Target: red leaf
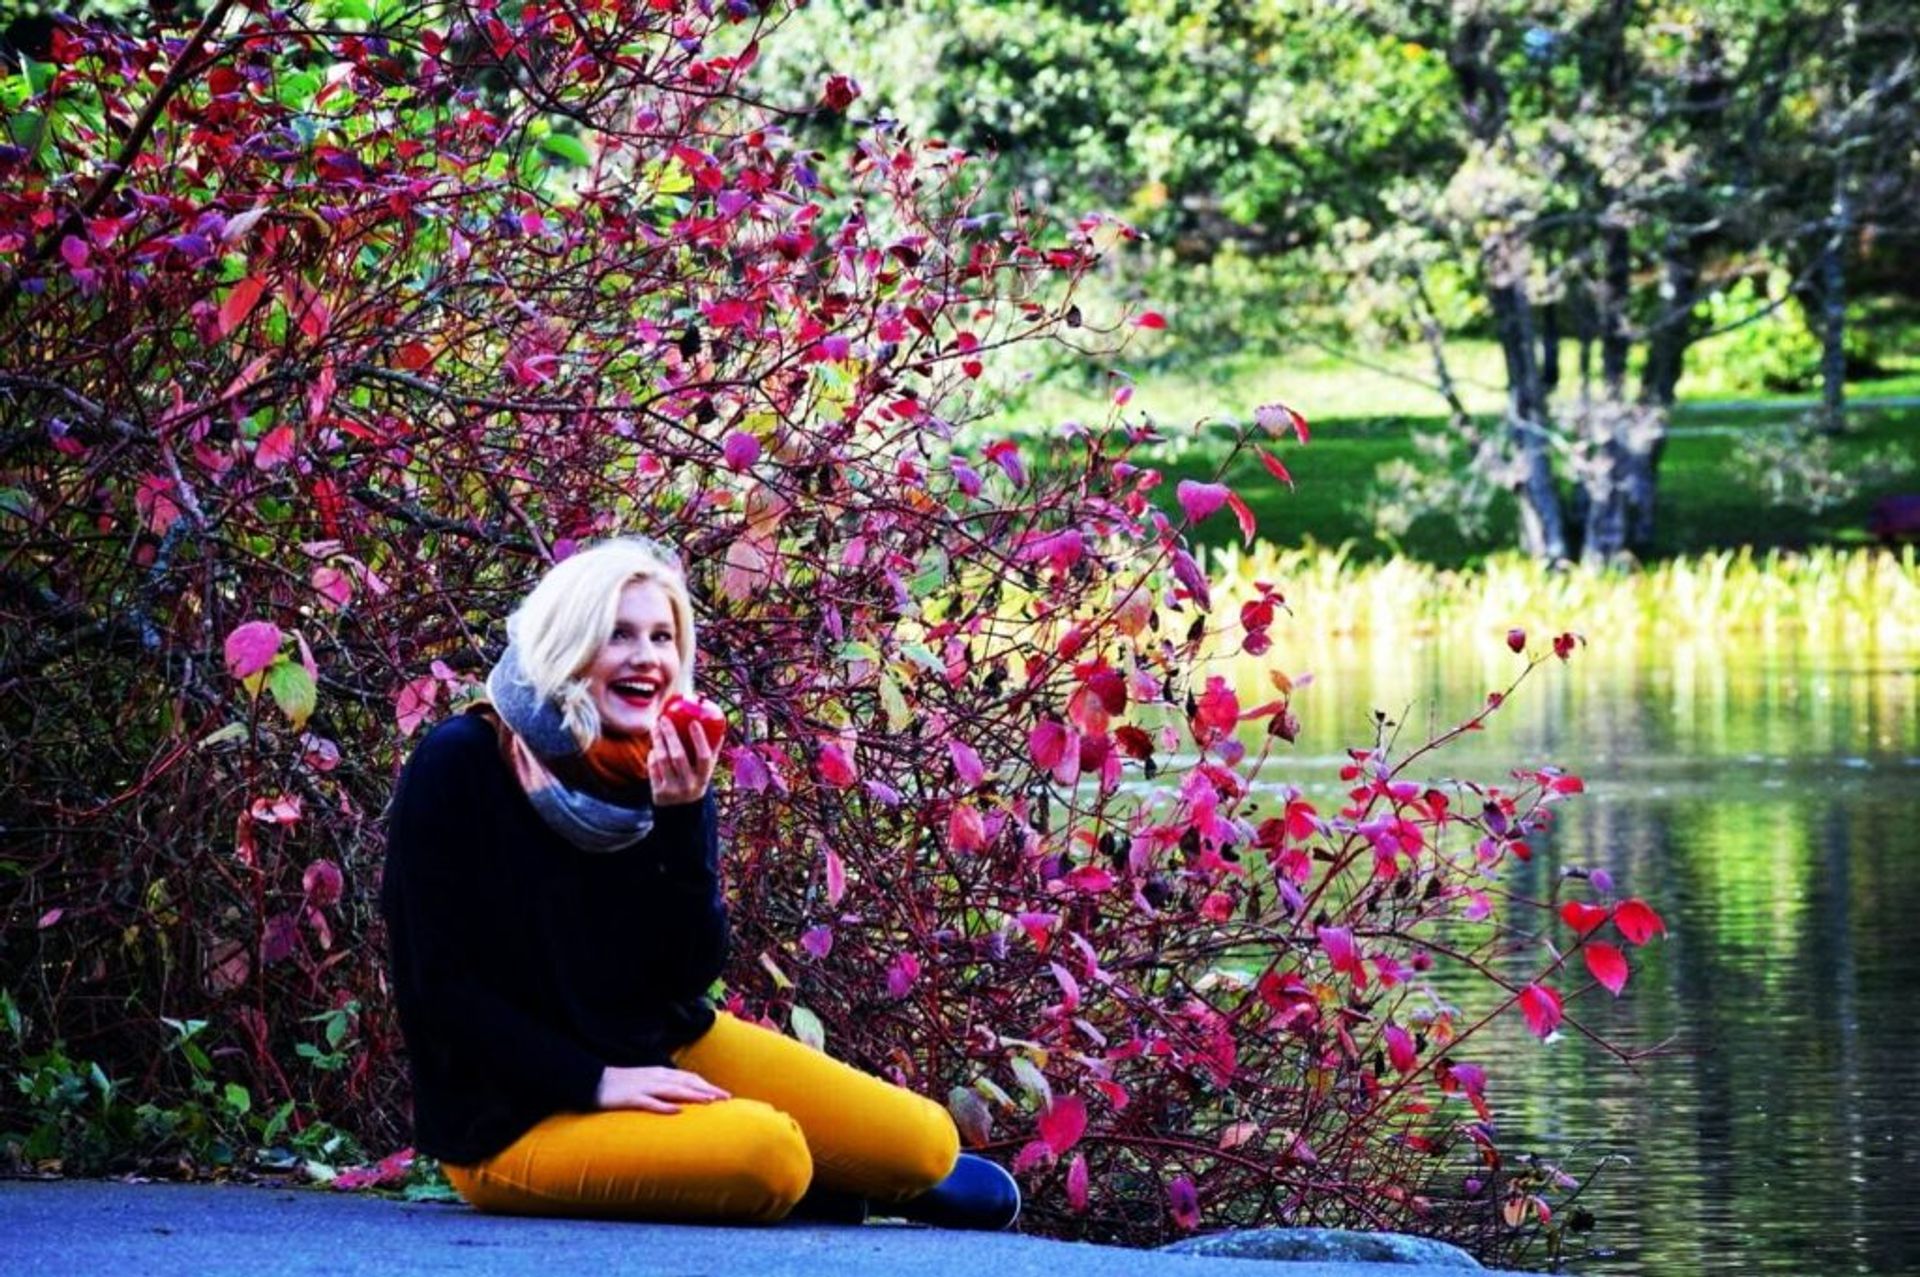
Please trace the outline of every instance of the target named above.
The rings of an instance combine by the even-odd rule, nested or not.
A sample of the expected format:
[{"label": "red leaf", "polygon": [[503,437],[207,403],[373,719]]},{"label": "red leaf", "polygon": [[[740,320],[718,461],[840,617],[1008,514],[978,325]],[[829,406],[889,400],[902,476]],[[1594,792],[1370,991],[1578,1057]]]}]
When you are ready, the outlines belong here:
[{"label": "red leaf", "polygon": [[324,908],[330,906],[339,900],[343,892],[344,884],[342,871],[329,859],[316,859],[308,865],[303,875],[303,889],[309,902],[317,907]]},{"label": "red leaf", "polygon": [[1635,898],[1622,902],[1616,909],[1614,915],[1615,926],[1629,943],[1640,945],[1647,943],[1655,934],[1665,935],[1667,930],[1664,922],[1658,914],[1642,900]]},{"label": "red leaf", "polygon": [[1608,911],[1602,907],[1575,901],[1568,901],[1560,908],[1560,916],[1566,924],[1582,935],[1587,935],[1607,921]]},{"label": "red leaf", "polygon": [[254,621],[237,626],[227,637],[224,646],[225,663],[229,674],[238,679],[244,679],[264,669],[277,655],[283,640],[282,632],[270,622]]},{"label": "red leaf", "polygon": [[1157,312],[1147,311],[1138,316],[1134,321],[1137,327],[1149,330],[1164,330],[1167,326],[1165,318]]},{"label": "red leaf", "polygon": [[1056,1157],[1063,1155],[1079,1141],[1087,1125],[1087,1113],[1085,1102],[1077,1096],[1063,1096],[1057,1098],[1039,1118],[1038,1129],[1041,1136]]},{"label": "red leaf", "polygon": [[1576,794],[1584,792],[1584,783],[1578,776],[1570,775],[1563,775],[1551,779],[1548,786],[1551,791],[1557,794]]},{"label": "red leaf", "polygon": [[1244,542],[1250,545],[1255,535],[1257,525],[1253,513],[1243,500],[1237,494],[1229,492],[1227,500],[1230,507],[1234,513],[1242,534]]},{"label": "red leaf", "polygon": [[854,762],[841,743],[830,741],[822,744],[818,761],[819,775],[830,785],[837,788],[849,788],[856,782],[858,774]]},{"label": "red leaf", "polygon": [[1622,952],[1614,946],[1601,942],[1590,942],[1583,951],[1587,967],[1596,980],[1617,997],[1621,992],[1629,976],[1629,966]]},{"label": "red leaf", "polygon": [[1130,725],[1123,725],[1114,730],[1115,741],[1124,753],[1133,758],[1144,761],[1151,758],[1153,754],[1153,745],[1151,737],[1141,728]]},{"label": "red leaf", "polygon": [[240,281],[234,285],[220,307],[217,318],[217,326],[220,336],[225,337],[244,322],[258,303],[266,287],[265,282],[256,277],[250,277]]},{"label": "red leaf", "polygon": [[1290,489],[1295,485],[1289,472],[1283,463],[1272,453],[1264,449],[1257,449],[1257,453],[1266,469],[1276,478],[1285,483]]},{"label": "red leaf", "polygon": [[1066,1190],[1070,1209],[1076,1213],[1084,1213],[1088,1205],[1088,1169],[1083,1155],[1076,1154],[1070,1161],[1066,1177]]},{"label": "red leaf", "polygon": [[1230,733],[1239,720],[1240,709],[1237,697],[1221,676],[1212,675],[1208,677],[1206,689],[1197,699],[1197,720],[1201,726],[1213,732],[1223,734]]},{"label": "red leaf", "polygon": [[1512,652],[1519,653],[1524,650],[1526,643],[1526,634],[1524,629],[1516,627],[1509,630],[1506,637],[1506,644]]},{"label": "red leaf", "polygon": [[1521,991],[1518,1000],[1530,1030],[1538,1037],[1545,1039],[1557,1028],[1564,1018],[1563,1005],[1560,996],[1549,987],[1538,984],[1531,984]]},{"label": "red leaf", "polygon": [[976,853],[987,844],[981,812],[970,803],[955,804],[949,816],[948,827],[948,843],[951,850],[958,854]]}]

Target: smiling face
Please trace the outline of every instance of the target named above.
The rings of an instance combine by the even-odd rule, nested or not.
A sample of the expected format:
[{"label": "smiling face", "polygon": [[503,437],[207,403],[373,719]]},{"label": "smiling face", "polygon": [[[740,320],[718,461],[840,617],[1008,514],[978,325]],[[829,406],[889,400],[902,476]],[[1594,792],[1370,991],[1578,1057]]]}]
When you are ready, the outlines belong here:
[{"label": "smiling face", "polygon": [[673,607],[667,591],[654,581],[629,582],[621,593],[613,630],[587,667],[583,676],[601,720],[602,733],[611,736],[650,736],[663,704],[673,692],[681,666]]}]

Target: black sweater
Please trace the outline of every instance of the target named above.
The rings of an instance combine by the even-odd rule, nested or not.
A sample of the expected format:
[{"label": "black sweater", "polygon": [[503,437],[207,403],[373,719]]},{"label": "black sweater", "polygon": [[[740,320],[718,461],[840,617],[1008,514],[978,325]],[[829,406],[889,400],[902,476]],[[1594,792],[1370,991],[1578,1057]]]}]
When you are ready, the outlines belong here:
[{"label": "black sweater", "polygon": [[704,992],[719,975],[726,955],[726,910],[718,889],[715,801],[657,809],[651,835],[618,853],[587,853],[548,829],[519,786],[488,720],[465,714],[440,724],[419,743],[402,774],[390,816],[381,905],[389,936],[393,987],[412,1072],[416,1148],[454,1165],[472,1164],[498,1153],[540,1120],[561,1111],[592,1111],[603,1067],[668,1064],[671,1051],[703,1035],[714,1019]]}]

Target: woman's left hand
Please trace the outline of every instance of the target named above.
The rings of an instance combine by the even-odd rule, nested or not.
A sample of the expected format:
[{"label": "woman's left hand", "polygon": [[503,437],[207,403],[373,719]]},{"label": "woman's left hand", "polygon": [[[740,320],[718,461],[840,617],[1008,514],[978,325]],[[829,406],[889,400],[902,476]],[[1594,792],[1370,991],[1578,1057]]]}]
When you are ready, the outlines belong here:
[{"label": "woman's left hand", "polygon": [[660,807],[681,805],[700,801],[707,792],[717,760],[717,752],[707,743],[705,732],[698,730],[691,732],[694,753],[690,756],[680,732],[662,716],[655,724],[648,765],[654,805]]}]

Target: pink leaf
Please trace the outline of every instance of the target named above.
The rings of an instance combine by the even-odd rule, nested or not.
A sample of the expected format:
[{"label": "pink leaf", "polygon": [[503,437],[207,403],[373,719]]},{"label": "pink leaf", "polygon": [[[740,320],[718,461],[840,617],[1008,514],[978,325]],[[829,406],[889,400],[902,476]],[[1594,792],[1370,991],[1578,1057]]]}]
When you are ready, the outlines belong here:
[{"label": "pink leaf", "polygon": [[962,790],[969,791],[978,787],[984,778],[984,767],[976,750],[956,739],[948,742],[949,754]]},{"label": "pink leaf", "polygon": [[1170,1211],[1176,1225],[1183,1231],[1191,1231],[1199,1226],[1200,1220],[1200,1209],[1197,1189],[1191,1179],[1182,1176],[1169,1183],[1167,1190]]},{"label": "pink leaf", "polygon": [[311,586],[334,611],[344,608],[352,598],[352,580],[347,573],[331,566],[323,566],[315,569],[310,579]]},{"label": "pink leaf", "polygon": [[1310,434],[1307,420],[1298,412],[1284,404],[1273,403],[1259,406],[1255,411],[1255,423],[1270,434],[1278,434],[1281,430],[1290,428],[1298,441],[1303,444],[1309,442]]},{"label": "pink leaf", "polygon": [[845,895],[846,883],[844,864],[838,853],[828,848],[824,853],[826,887],[827,897],[830,905],[837,906]]},{"label": "pink leaf", "polygon": [[1317,937],[1335,972],[1350,975],[1358,989],[1365,989],[1367,982],[1367,977],[1363,960],[1355,943],[1350,929],[1331,926],[1319,926],[1316,931]]},{"label": "pink leaf", "polygon": [[270,622],[254,621],[237,626],[227,637],[224,646],[225,663],[229,674],[238,679],[244,679],[264,669],[277,655],[283,640],[282,632]]},{"label": "pink leaf", "polygon": [[1088,1205],[1088,1168],[1083,1155],[1075,1154],[1069,1164],[1066,1177],[1066,1189],[1069,1207],[1075,1213],[1084,1213]]},{"label": "pink leaf", "polygon": [[807,953],[817,960],[827,957],[833,946],[834,934],[831,927],[822,925],[811,928],[802,934],[800,943]]},{"label": "pink leaf", "polygon": [[1209,609],[1211,604],[1209,584],[1206,577],[1188,552],[1184,550],[1175,550],[1172,557],[1172,570],[1176,577],[1202,609]]},{"label": "pink leaf", "polygon": [[254,454],[254,466],[263,471],[269,471],[289,461],[294,456],[296,441],[295,432],[290,425],[282,424],[272,430],[257,443]]},{"label": "pink leaf", "polygon": [[1106,869],[1096,866],[1084,865],[1076,868],[1067,874],[1065,880],[1071,888],[1078,891],[1096,894],[1110,890],[1116,881],[1112,873]]},{"label": "pink leaf", "polygon": [[1085,1102],[1077,1096],[1063,1096],[1057,1098],[1039,1118],[1038,1127],[1039,1133],[1055,1157],[1062,1156],[1079,1141],[1086,1127],[1088,1118]]},{"label": "pink leaf", "polygon": [[1201,483],[1190,480],[1181,480],[1176,487],[1177,499],[1187,519],[1196,524],[1204,520],[1226,503],[1231,491],[1224,485],[1215,483]]},{"label": "pink leaf", "polygon": [[37,923],[37,929],[46,929],[58,923],[64,913],[64,909],[60,906],[49,910],[41,916]]},{"label": "pink leaf", "polygon": [[1383,1028],[1383,1036],[1386,1043],[1389,1061],[1398,1072],[1404,1075],[1413,1071],[1417,1062],[1416,1047],[1412,1036],[1406,1029],[1390,1023]]},{"label": "pink leaf", "polygon": [[1613,945],[1596,941],[1586,944],[1583,953],[1587,967],[1595,979],[1617,997],[1622,991],[1630,973],[1628,964],[1622,952]]},{"label": "pink leaf", "polygon": [[737,472],[747,470],[757,462],[761,454],[761,444],[757,438],[748,433],[736,431],[728,435],[723,444],[723,455],[726,466]]},{"label": "pink leaf", "polygon": [[1068,733],[1063,724],[1050,720],[1044,720],[1034,726],[1029,735],[1029,754],[1038,768],[1049,771],[1058,767],[1064,757],[1068,743]]},{"label": "pink leaf", "polygon": [[1616,927],[1628,942],[1637,945],[1645,945],[1655,934],[1666,935],[1665,923],[1658,914],[1642,900],[1635,898],[1623,902],[1615,909],[1614,922]]},{"label": "pink leaf", "polygon": [[322,858],[311,862],[303,874],[303,889],[309,902],[316,907],[325,908],[337,902],[343,894],[344,882],[341,870],[330,860]]},{"label": "pink leaf", "polygon": [[430,714],[440,693],[441,682],[429,673],[415,679],[404,686],[396,697],[396,721],[403,739],[410,736]]},{"label": "pink leaf", "polygon": [[1519,995],[1519,1003],[1529,1028],[1536,1036],[1545,1039],[1557,1028],[1564,1018],[1563,1005],[1560,996],[1550,987],[1538,984],[1529,984]]},{"label": "pink leaf", "polygon": [[886,982],[889,994],[896,999],[905,998],[921,971],[921,965],[917,957],[909,953],[902,953],[895,956],[887,969]]}]

